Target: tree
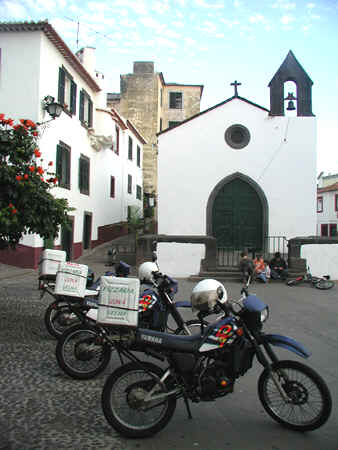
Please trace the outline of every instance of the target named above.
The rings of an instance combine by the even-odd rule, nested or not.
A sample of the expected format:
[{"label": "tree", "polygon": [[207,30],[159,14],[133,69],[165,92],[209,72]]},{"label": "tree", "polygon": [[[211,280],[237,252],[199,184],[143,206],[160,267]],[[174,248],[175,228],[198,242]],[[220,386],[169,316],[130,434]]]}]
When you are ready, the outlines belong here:
[{"label": "tree", "polygon": [[144,218],[143,218],[141,209],[135,206],[129,206],[128,211],[128,232],[135,235],[135,249],[137,246],[137,242],[140,231],[143,231],[144,225]]},{"label": "tree", "polygon": [[57,199],[50,192],[51,188],[57,185],[57,179],[52,169],[52,162],[48,163],[47,167],[43,167],[45,163],[37,144],[39,134],[37,125],[30,120],[22,119],[16,124],[11,118],[6,119],[4,114],[0,114],[0,249],[15,248],[24,233],[39,234],[43,239],[55,238],[58,234],[60,225],[67,225],[68,221],[67,214],[70,209],[66,199]]}]

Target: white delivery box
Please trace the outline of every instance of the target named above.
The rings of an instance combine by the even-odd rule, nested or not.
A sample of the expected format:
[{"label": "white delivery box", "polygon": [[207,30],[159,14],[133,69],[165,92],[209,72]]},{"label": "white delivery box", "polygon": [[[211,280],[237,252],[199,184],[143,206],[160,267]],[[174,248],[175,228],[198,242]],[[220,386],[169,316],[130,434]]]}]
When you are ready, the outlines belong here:
[{"label": "white delivery box", "polygon": [[60,262],[66,262],[66,252],[61,250],[46,249],[42,252],[41,257],[39,264],[39,277],[42,278],[55,279],[58,268]]},{"label": "white delivery box", "polygon": [[62,295],[75,297],[79,297],[83,298],[85,296],[88,270],[88,266],[74,263],[72,262],[64,262],[59,264],[59,266],[56,277],[55,291],[54,291],[56,295]]},{"label": "white delivery box", "polygon": [[138,278],[127,278],[102,276],[100,280],[100,289],[97,320],[100,323],[118,326],[122,326],[137,327],[138,323],[139,296],[140,282]]}]

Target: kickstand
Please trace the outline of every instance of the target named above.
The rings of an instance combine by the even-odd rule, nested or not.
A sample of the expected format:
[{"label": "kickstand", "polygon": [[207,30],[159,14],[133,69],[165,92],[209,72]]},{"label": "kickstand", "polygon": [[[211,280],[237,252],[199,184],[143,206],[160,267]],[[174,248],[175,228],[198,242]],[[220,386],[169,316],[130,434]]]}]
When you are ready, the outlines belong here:
[{"label": "kickstand", "polygon": [[187,410],[189,420],[190,419],[192,419],[192,416],[190,406],[188,400],[186,396],[183,397]]}]

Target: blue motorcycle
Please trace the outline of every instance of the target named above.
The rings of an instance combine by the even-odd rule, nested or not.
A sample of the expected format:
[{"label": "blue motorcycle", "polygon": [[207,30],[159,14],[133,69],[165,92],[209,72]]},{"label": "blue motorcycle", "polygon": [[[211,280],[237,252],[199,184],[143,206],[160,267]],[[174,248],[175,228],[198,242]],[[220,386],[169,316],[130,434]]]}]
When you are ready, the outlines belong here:
[{"label": "blue motorcycle", "polygon": [[[272,346],[282,347],[306,359],[311,355],[300,343],[288,337],[275,334],[264,334],[263,327],[269,316],[269,307],[255,295],[249,295],[247,288],[242,289],[242,298],[238,301],[229,301],[224,286],[216,280],[203,280],[196,285],[191,296],[192,305],[201,320],[212,313],[223,313],[217,321],[201,329],[200,333],[190,336],[178,336],[149,329],[116,330],[116,346],[118,351],[131,361],[115,370],[106,380],[102,394],[102,407],[105,416],[110,425],[123,435],[129,437],[149,437],[164,428],[174,414],[177,399],[183,398],[190,419],[191,415],[189,402],[213,401],[232,393],[237,379],[249,371],[255,357],[264,368],[258,380],[258,396],[267,414],[282,425],[297,431],[309,431],[317,429],[327,421],[331,413],[332,403],[330,392],[324,380],[310,367],[293,360],[279,360]],[[152,363],[141,361],[133,351],[141,351],[165,363],[165,370]],[[156,279],[165,281],[165,276],[158,273]]]}]

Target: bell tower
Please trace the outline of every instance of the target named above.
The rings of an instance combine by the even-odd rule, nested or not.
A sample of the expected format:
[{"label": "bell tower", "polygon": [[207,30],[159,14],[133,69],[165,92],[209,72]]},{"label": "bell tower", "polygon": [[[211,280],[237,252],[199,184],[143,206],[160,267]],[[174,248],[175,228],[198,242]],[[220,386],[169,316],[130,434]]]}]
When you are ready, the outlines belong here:
[{"label": "bell tower", "polygon": [[312,112],[312,88],[313,82],[296,59],[292,51],[290,50],[282,64],[270,82],[268,86],[270,89],[270,116],[285,116],[285,100],[290,100],[284,97],[284,84],[288,81],[295,82],[297,91],[295,99],[297,107],[297,116],[301,117],[310,116],[315,116]]}]

